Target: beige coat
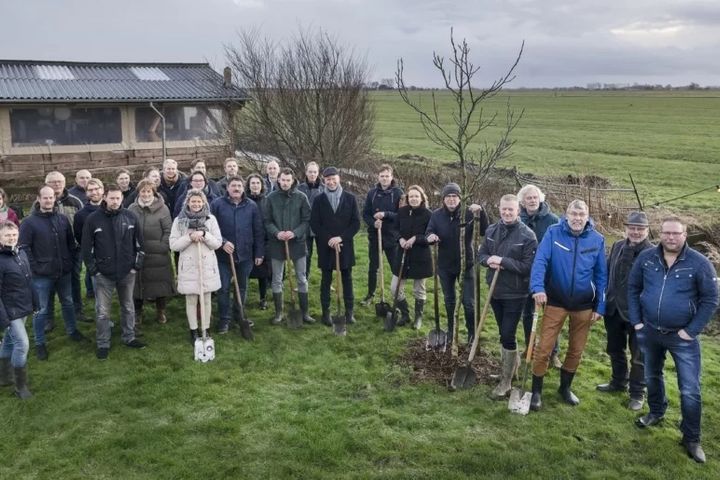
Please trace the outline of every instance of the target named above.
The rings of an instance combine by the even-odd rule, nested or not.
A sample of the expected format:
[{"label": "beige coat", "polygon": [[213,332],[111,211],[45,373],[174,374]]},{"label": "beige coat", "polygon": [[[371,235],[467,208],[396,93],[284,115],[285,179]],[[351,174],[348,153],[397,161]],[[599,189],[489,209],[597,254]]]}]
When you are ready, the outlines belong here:
[{"label": "beige coat", "polygon": [[[200,294],[199,273],[198,243],[192,242],[189,235],[191,231],[179,223],[177,217],[173,223],[169,241],[171,250],[180,252],[177,272],[178,292],[182,294]],[[217,260],[214,250],[220,248],[222,241],[221,233],[217,222],[214,216],[210,215],[206,222],[208,228],[203,239],[199,244],[202,252],[203,280],[203,293],[218,291],[221,287],[221,283]]]}]

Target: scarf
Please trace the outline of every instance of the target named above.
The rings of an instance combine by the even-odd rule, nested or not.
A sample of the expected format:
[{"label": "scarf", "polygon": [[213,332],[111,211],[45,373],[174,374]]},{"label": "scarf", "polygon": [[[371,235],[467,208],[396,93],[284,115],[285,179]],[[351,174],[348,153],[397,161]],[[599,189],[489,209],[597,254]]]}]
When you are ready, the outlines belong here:
[{"label": "scarf", "polygon": [[204,204],[201,210],[197,212],[193,212],[189,209],[189,205],[186,204],[177,217],[180,225],[182,225],[189,229],[200,231],[208,231],[206,224],[205,226],[206,221],[209,216],[209,209],[207,204]]},{"label": "scarf", "polygon": [[340,200],[343,190],[341,185],[338,185],[338,187],[335,191],[327,190],[325,192],[327,196],[334,213],[336,213]]}]

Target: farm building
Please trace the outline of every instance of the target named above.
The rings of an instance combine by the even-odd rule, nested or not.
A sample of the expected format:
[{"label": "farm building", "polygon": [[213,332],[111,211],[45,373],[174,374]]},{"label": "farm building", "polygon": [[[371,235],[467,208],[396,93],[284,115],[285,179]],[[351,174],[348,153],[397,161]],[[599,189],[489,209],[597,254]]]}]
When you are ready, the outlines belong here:
[{"label": "farm building", "polygon": [[221,75],[204,63],[89,63],[50,61],[0,60],[0,184],[11,193],[33,191],[48,171],[59,170],[72,177],[77,169],[86,168],[99,177],[121,166],[140,173],[149,164],[161,166],[164,144],[166,156],[178,161],[181,169],[187,167],[194,159],[201,158],[213,165],[219,165],[232,150],[227,126],[233,115],[248,99],[248,94],[232,84],[229,68]]}]

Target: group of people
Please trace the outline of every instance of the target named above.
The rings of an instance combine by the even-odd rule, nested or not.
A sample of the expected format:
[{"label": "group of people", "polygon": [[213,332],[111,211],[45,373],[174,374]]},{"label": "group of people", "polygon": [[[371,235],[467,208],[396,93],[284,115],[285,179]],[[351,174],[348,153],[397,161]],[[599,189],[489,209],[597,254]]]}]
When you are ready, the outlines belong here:
[{"label": "group of people", "polygon": [[[642,211],[628,215],[625,238],[614,243],[607,258],[604,237],[595,229],[586,204],[580,200],[571,201],[562,219],[552,213],[540,189],[532,184],[499,199],[499,221],[491,225],[485,208],[477,202],[463,205],[461,187],[451,182],[441,190],[442,205],[432,212],[423,187],[411,184],[405,192],[394,179],[392,166],[383,164],[360,212],[354,195],[343,189],[339,169],[308,163],[303,182],[291,170],[269,161],[265,173],[240,178],[235,157],[224,161],[224,176],[216,181],[208,178],[204,161],[195,161],[188,176],[180,172],[175,161],[167,158],[161,170],[150,167],[135,186],[128,170],[118,170],[114,184],[105,184],[85,170],[77,172],[74,186],[68,190],[61,172],[49,172],[28,217],[21,222],[6,204],[6,193],[0,189],[0,326],[5,333],[0,351],[0,385],[14,385],[18,397],[29,398],[26,365],[29,343],[23,320],[31,313],[37,359],[49,359],[45,333],[51,325],[55,295],[59,300],[67,336],[77,343],[85,340],[76,323],[86,319],[82,313],[81,273],[84,262],[87,298],[95,298],[97,359],[109,357],[112,323],[109,312],[114,290],[120,303],[121,341],[130,348],[145,348],[140,338],[144,302],[155,302],[157,322],[165,324],[167,300],[177,293],[185,295],[190,341],[209,334],[213,292],[217,296],[218,316],[216,331],[221,334],[241,319],[250,277],[258,279],[261,309],[267,308],[266,291],[270,285],[274,313],[269,323],[279,325],[285,317],[284,278],[294,275],[302,322],[312,324],[308,287],[313,251],[321,272],[320,290],[321,322],[329,327],[333,273],[338,272],[342,283],[343,325],[355,323],[352,269],[355,264],[354,238],[363,221],[367,229],[369,261],[366,293],[360,305],[369,306],[376,295],[378,271],[386,258],[391,267],[390,294],[396,294],[400,324],[421,328],[426,297],[425,280],[436,274],[441,284],[450,339],[459,325],[455,304],[462,302],[468,343],[475,337],[475,263],[487,267],[487,283],[493,285],[490,301],[498,327],[501,359],[500,381],[491,394],[496,399],[506,398],[521,358],[515,331],[522,319],[525,349],[529,347],[535,309],[543,309],[534,355],[531,410],[541,410],[544,379],[550,364],[560,363],[560,397],[571,406],[580,403],[571,388],[592,324],[604,316],[612,373],[610,381],[597,387],[600,392],[626,391],[629,385],[631,411],[643,409],[646,387],[651,412],[636,419],[640,428],[659,424],[668,406],[663,384],[663,362],[668,351],[676,362],[681,399],[683,443],[694,460],[705,461],[700,443],[700,350],[697,338],[719,303],[714,269],[708,260],[686,244],[686,226],[677,216],[662,220],[659,245],[648,242],[649,221]],[[569,339],[564,361],[555,360],[559,333],[569,317]],[[413,280],[414,312],[412,318],[404,290],[405,280]],[[232,299],[232,281],[237,283],[240,298]],[[625,355],[628,345],[631,353],[630,369]],[[462,298],[455,298],[458,281]]]}]

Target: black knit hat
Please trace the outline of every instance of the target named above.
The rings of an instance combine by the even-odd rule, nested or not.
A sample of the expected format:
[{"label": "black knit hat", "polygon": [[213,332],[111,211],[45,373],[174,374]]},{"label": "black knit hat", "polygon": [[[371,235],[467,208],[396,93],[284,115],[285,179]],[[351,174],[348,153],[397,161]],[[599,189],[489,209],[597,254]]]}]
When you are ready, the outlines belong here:
[{"label": "black knit hat", "polygon": [[459,185],[455,183],[451,182],[446,185],[442,190],[441,195],[443,199],[447,196],[453,194],[459,196],[461,191]]}]

